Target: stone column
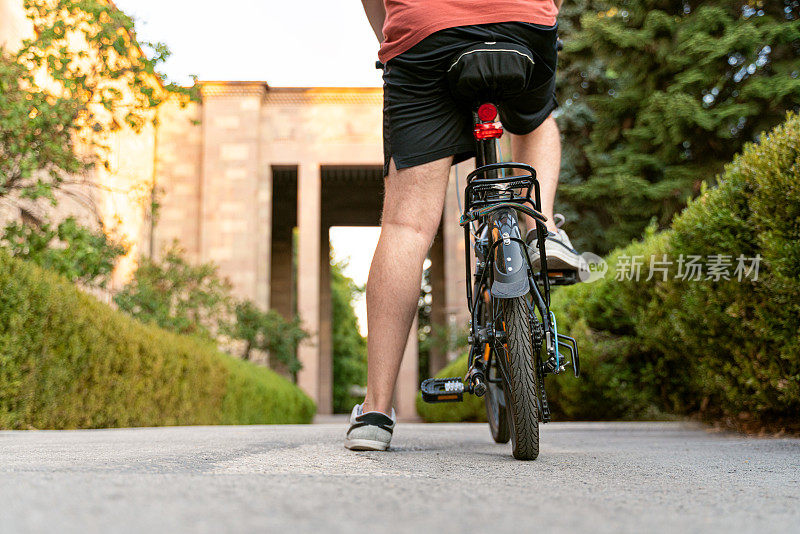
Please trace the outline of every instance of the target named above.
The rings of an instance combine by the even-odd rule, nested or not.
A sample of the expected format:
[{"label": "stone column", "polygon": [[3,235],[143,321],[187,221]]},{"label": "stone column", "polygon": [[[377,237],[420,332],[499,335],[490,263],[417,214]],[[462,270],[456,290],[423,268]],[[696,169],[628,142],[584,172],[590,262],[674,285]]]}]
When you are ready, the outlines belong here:
[{"label": "stone column", "polygon": [[[457,169],[459,179],[458,192],[462,201],[462,208],[467,173],[474,169],[474,160],[470,160],[452,168],[446,195],[443,222],[444,286],[445,313],[447,325],[451,332],[451,340],[460,332],[467,329],[469,316],[466,298],[465,245],[463,228],[459,225],[460,211],[456,193],[456,187],[455,174]],[[458,357],[458,351],[451,350],[448,354],[448,361]]]},{"label": "stone column", "polygon": [[271,171],[267,166],[263,166],[259,171],[257,195],[258,208],[257,217],[257,245],[255,302],[263,309],[269,309],[271,275],[272,215],[273,189],[272,175]]},{"label": "stone column", "polygon": [[321,196],[321,180],[319,163],[313,162],[303,162],[298,167],[298,205],[297,214],[298,226],[297,307],[303,328],[311,335],[300,344],[298,351],[298,357],[303,367],[299,370],[297,384],[319,405],[320,363],[320,271]]},{"label": "stone column", "polygon": [[[431,262],[430,280],[431,288],[431,318],[432,336],[448,325],[447,320],[445,297],[444,241],[443,232],[441,227],[433,243],[429,255]],[[433,376],[447,364],[447,347],[438,345],[431,347],[429,356],[428,369],[429,374]]]},{"label": "stone column", "polygon": [[[269,308],[274,310],[281,314],[285,319],[290,320],[294,318],[294,294],[293,249],[292,245],[293,239],[293,221],[290,225],[284,221],[279,225],[272,229],[273,237],[271,245],[272,252],[271,256],[270,279],[269,291],[270,293]],[[276,361],[270,361],[270,367],[289,379],[293,378],[285,365]]]},{"label": "stone column", "polygon": [[333,390],[333,361],[332,318],[329,226],[324,224],[321,230],[320,249],[320,318],[319,341],[319,396],[317,414],[329,414],[333,412],[332,400]]},{"label": "stone column", "polygon": [[264,275],[267,269],[268,244],[262,227],[268,220],[263,204],[269,201],[268,189],[260,162],[260,115],[267,84],[260,82],[210,82],[202,85],[203,106],[202,111],[203,148],[200,217],[200,252],[202,261],[212,261],[218,265],[220,274],[231,281],[236,295],[255,301],[261,306],[266,306]]},{"label": "stone column", "polygon": [[269,308],[278,311],[284,318],[289,319],[293,318],[294,303],[293,255],[292,242],[292,227],[281,226],[273,229],[274,237],[272,244],[272,249],[270,275],[270,295]]},{"label": "stone column", "polygon": [[157,220],[153,229],[151,246],[156,260],[161,260],[165,250],[176,239],[186,252],[187,259],[195,264],[200,257],[201,182],[203,154],[202,105],[194,103],[182,107],[173,99],[160,105],[156,153],[156,177],[160,206]]},{"label": "stone column", "polygon": [[404,421],[414,421],[419,419],[416,409],[416,396],[419,389],[418,356],[418,322],[415,315],[410,331],[399,372],[395,393],[395,408],[398,419]]}]

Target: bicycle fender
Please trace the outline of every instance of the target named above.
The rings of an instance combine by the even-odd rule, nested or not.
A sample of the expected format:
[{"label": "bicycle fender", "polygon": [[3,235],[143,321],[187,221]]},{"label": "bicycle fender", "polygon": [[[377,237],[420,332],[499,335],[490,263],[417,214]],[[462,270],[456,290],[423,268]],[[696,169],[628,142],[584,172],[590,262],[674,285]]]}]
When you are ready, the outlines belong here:
[{"label": "bicycle fender", "polygon": [[491,295],[497,298],[513,298],[525,295],[530,291],[527,269],[526,252],[524,245],[513,239],[521,239],[521,235],[516,214],[513,210],[501,210],[491,216],[491,243],[497,243],[494,253],[494,277],[491,288]]}]

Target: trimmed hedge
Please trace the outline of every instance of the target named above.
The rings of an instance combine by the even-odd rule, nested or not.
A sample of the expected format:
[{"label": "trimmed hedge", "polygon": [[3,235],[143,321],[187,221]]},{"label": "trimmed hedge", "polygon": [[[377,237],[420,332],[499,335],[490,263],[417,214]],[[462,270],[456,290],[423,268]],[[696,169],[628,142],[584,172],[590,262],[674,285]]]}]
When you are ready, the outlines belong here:
[{"label": "trimmed hedge", "polygon": [[800,117],[791,113],[784,124],[764,136],[760,143],[747,145],[742,154],[727,166],[717,185],[689,204],[666,233],[648,235],[642,243],[635,243],[611,256],[608,269],[613,273],[620,256],[644,255],[646,263],[651,255],[668,254],[670,258],[719,254],[730,257],[735,265],[737,256],[761,257],[758,281],[731,279],[691,281],[676,279],[674,269],[667,281],[621,282],[609,277],[598,283],[568,288],[555,295],[554,307],[583,346],[585,377],[579,381],[558,380],[553,397],[559,412],[570,418],[649,418],[664,413],[692,415],[738,428],[775,428],[800,429]]},{"label": "trimmed hedge", "polygon": [[[742,154],[727,166],[716,187],[705,191],[677,217],[670,230],[660,233],[649,230],[644,238],[608,256],[609,272],[602,281],[559,289],[554,294],[552,307],[562,327],[578,340],[582,358],[582,377],[577,380],[569,376],[547,379],[548,395],[556,419],[656,419],[690,415],[726,425],[751,430],[761,428],[800,430],[800,116],[789,114],[785,123],[768,134],[757,144],[747,145]],[[758,279],[688,281],[676,278],[677,258],[695,255],[706,257],[719,254],[732,258],[731,274],[738,256],[761,257]],[[615,276],[620,260],[642,255],[644,276],[638,281],[618,281]],[[660,261],[664,253],[674,262],[666,282],[657,277],[645,282],[651,255]],[[432,412],[420,409],[423,418]]]},{"label": "trimmed hedge", "polygon": [[656,288],[659,284],[643,281],[647,274],[638,281],[622,281],[613,279],[621,258],[639,256],[648,263],[651,255],[661,259],[664,253],[670,255],[668,233],[656,234],[649,230],[643,242],[636,242],[611,254],[606,260],[609,266],[608,275],[601,281],[564,288],[554,293],[552,307],[564,332],[576,338],[581,354],[581,377],[563,376],[545,379],[550,405],[556,419],[604,420],[621,419],[666,419],[670,413],[683,411],[670,398],[686,396],[683,390],[690,379],[687,364],[701,347],[687,347],[679,361],[666,360],[658,347],[645,343],[643,337],[649,329],[659,328],[646,313],[663,308]]},{"label": "trimmed hedge", "polygon": [[199,339],[174,334],[154,326],[143,324],[85,294],[63,278],[0,251],[0,428],[87,428],[209,424],[308,423],[315,412],[314,403],[295,386],[270,370],[231,358]]}]

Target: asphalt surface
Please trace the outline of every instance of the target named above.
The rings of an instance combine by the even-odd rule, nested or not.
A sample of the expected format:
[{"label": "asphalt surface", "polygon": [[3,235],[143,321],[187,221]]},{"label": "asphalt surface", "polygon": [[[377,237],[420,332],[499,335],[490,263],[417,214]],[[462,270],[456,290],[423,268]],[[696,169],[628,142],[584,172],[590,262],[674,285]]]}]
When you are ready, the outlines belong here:
[{"label": "asphalt surface", "polygon": [[509,445],[495,445],[485,424],[398,425],[391,453],[349,452],[342,447],[344,428],[341,423],[304,426],[196,427],[76,431],[0,432],[0,533],[23,532],[439,532],[800,532],[800,440],[788,438],[755,438],[707,431],[699,427],[674,423],[552,423],[543,427],[541,456],[535,463],[512,460]]}]

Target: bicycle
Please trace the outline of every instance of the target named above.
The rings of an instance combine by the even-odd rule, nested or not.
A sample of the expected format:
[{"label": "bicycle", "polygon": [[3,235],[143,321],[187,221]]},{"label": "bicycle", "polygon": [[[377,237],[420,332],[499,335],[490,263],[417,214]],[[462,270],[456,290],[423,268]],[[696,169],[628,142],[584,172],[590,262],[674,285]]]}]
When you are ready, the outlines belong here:
[{"label": "bicycle", "polygon": [[[545,375],[562,373],[570,366],[576,378],[581,373],[577,341],[558,332],[554,314],[549,310],[551,285],[575,283],[577,278],[575,271],[549,271],[544,253],[539,271],[533,269],[520,230],[518,213],[525,213],[534,219],[539,250],[546,251],[546,218],[541,212],[541,197],[535,170],[528,164],[498,161],[498,141],[504,132],[494,100],[503,97],[501,84],[519,87],[534,65],[533,53],[524,47],[507,43],[481,43],[467,48],[457,55],[448,73],[451,90],[462,98],[471,109],[476,152],[476,167],[466,178],[464,209],[460,223],[464,227],[467,301],[470,314],[468,372],[464,378],[427,379],[421,385],[423,400],[430,403],[463,401],[464,393],[484,397],[488,421],[493,439],[498,443],[512,442],[513,457],[523,460],[537,459],[539,452],[539,423],[548,423],[551,418],[544,382]],[[476,261],[473,273],[470,250],[474,251]],[[560,347],[569,352],[569,360],[562,357]]]}]

